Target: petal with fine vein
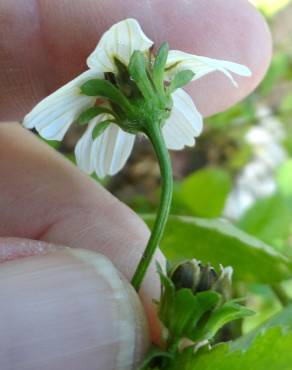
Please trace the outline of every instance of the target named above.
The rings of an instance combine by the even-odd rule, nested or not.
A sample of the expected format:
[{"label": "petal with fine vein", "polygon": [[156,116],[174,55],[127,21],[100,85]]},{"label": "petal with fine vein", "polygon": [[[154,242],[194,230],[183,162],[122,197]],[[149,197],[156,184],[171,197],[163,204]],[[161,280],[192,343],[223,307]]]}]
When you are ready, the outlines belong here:
[{"label": "petal with fine vein", "polygon": [[73,80],[62,87],[52,94],[47,97],[34,107],[32,111],[25,116],[23,124],[26,128],[35,128],[41,136],[48,140],[62,140],[69,127],[82,111],[94,105],[96,98],[83,95],[80,92],[80,86],[89,79],[98,77],[96,72],[88,70],[77,77]]},{"label": "petal with fine vein", "polygon": [[75,147],[75,154],[77,166],[83,171],[88,174],[92,174],[94,171],[92,152],[93,141],[92,134],[94,129],[96,125],[100,120],[100,116],[99,116],[97,117],[96,117],[90,121],[86,130],[77,143]]},{"label": "petal with fine vein", "polygon": [[214,59],[202,56],[198,56],[175,50],[171,50],[168,55],[166,67],[166,74],[168,78],[172,77],[178,72],[184,70],[192,70],[195,74],[193,80],[198,79],[210,73],[215,71],[219,71],[226,75],[232,82],[236,87],[237,85],[236,81],[233,78],[230,72],[231,72],[240,76],[249,77],[251,76],[251,72],[249,68],[243,65],[223,60]]},{"label": "petal with fine vein", "polygon": [[166,144],[167,148],[173,150],[180,150],[184,148],[184,146],[193,146],[195,143],[195,137],[199,136],[202,131],[203,125],[203,120],[201,115],[196,108],[190,96],[182,89],[178,89],[172,94],[173,102],[173,106],[170,117],[163,126],[162,131]]},{"label": "petal with fine vein", "polygon": [[101,135],[96,138],[93,143],[91,155],[95,171],[98,177],[102,178],[108,175],[113,175],[120,171],[125,164],[132,150],[134,144],[135,136],[131,134],[127,133],[122,130],[115,124],[110,124]]},{"label": "petal with fine vein", "polygon": [[143,32],[138,22],[134,19],[126,19],[112,26],[102,37],[96,48],[88,58],[87,63],[88,67],[100,72],[115,72],[114,58],[118,59],[126,65],[128,66],[131,55],[136,49],[146,53],[153,44],[153,43]]}]

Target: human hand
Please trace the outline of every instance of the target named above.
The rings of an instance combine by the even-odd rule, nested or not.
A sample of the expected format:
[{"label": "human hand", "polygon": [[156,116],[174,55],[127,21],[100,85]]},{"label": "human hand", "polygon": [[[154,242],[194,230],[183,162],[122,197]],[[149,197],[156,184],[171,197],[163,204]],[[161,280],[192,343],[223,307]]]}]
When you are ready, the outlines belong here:
[{"label": "human hand", "polygon": [[[260,81],[269,63],[271,48],[268,30],[261,17],[245,0],[214,0],[211,4],[205,0],[191,2],[161,1],[144,2],[130,1],[117,3],[113,0],[101,1],[40,1],[38,8],[29,0],[19,3],[0,0],[1,27],[2,47],[0,53],[1,64],[8,67],[0,73],[1,100],[0,105],[1,119],[20,119],[36,102],[81,71],[86,57],[93,48],[104,30],[117,21],[130,16],[138,19],[146,33],[159,44],[166,39],[173,48],[245,64],[253,71],[253,78],[240,81],[240,89],[234,89],[220,76],[207,77],[193,85],[192,95],[201,112],[209,114],[225,109],[250,92]],[[110,264],[103,262],[111,276],[96,274],[92,262],[101,259],[93,253],[82,263],[80,254],[49,246],[40,246],[50,253],[24,259],[17,259],[1,266],[1,290],[0,300],[1,350],[0,367],[16,369],[130,369],[136,359],[142,356],[147,345],[147,337],[139,304],[133,292],[126,294],[125,284],[120,282]],[[126,277],[130,279],[148,238],[147,228],[138,217],[101,187],[82,174],[63,158],[16,124],[4,123],[0,125],[0,237],[0,253],[16,258],[38,252],[40,244],[32,241],[34,239],[75,248],[83,248],[104,253]],[[157,326],[151,299],[157,295],[159,287],[153,268],[144,283],[141,295],[152,331],[152,338],[157,338]],[[127,323],[136,334],[128,336],[123,332],[121,322]],[[8,236],[22,239],[3,239]],[[118,363],[118,355],[125,363]]]}]

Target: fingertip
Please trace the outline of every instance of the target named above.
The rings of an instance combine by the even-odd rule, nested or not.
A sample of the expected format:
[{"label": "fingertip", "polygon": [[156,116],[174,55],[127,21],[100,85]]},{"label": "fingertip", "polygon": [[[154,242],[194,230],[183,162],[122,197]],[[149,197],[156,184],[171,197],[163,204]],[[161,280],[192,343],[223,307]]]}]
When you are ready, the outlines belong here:
[{"label": "fingertip", "polygon": [[263,78],[270,64],[272,53],[272,40],[269,28],[264,18],[255,7],[245,0],[214,0],[210,2],[203,0],[197,0],[193,2],[180,2],[177,8],[177,12],[172,11],[175,7],[175,1],[163,10],[163,16],[159,21],[157,37],[158,43],[167,38],[170,42],[170,47],[195,54],[242,64],[248,67],[253,72],[251,76],[241,77],[234,75],[238,88],[234,87],[226,77],[219,72],[211,74],[190,84],[187,88],[199,110],[205,117],[225,110],[248,95],[256,88]]},{"label": "fingertip", "polygon": [[[164,41],[169,41],[171,48],[245,64],[253,71],[253,77],[249,79],[238,78],[240,88],[236,90],[219,74],[207,77],[192,86],[190,90],[199,108],[206,116],[224,110],[251,92],[262,79],[270,62],[272,47],[270,31],[263,17],[247,0],[218,0],[208,1],[204,0],[188,1],[167,0],[140,2],[129,0],[118,2],[114,0],[86,0],[40,1],[37,7],[30,9],[28,0],[16,6],[11,1],[1,7],[7,19],[11,20],[3,30],[5,42],[4,54],[0,54],[1,61],[8,66],[0,77],[3,98],[0,103],[2,119],[19,119],[26,113],[42,98],[77,75],[85,69],[85,60],[95,47],[102,34],[115,22],[131,17],[138,20],[146,34],[158,44]],[[19,38],[19,27],[21,27],[21,38]],[[33,45],[28,50],[27,44]],[[30,26],[37,23],[38,27]]]},{"label": "fingertip", "polygon": [[[148,346],[148,330],[142,306],[131,286],[120,275],[108,259],[101,255],[91,251],[58,247],[58,249],[29,257],[16,259],[1,264],[0,277],[1,291],[6,293],[0,296],[0,322],[1,326],[0,343],[1,352],[0,363],[1,369],[11,368],[36,370],[40,369],[47,370],[80,369],[96,370],[101,369],[124,370],[137,367],[144,356]],[[20,239],[0,239],[0,249],[23,242],[22,249],[26,242],[32,247],[33,241],[28,242]]]}]

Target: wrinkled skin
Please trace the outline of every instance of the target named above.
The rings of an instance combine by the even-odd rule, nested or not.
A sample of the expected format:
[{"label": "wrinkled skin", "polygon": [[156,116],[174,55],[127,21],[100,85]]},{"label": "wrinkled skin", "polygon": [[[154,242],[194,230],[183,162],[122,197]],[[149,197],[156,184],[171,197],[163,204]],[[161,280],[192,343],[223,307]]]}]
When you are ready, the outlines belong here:
[{"label": "wrinkled skin", "polygon": [[[109,0],[28,0],[8,1],[0,0],[0,122],[0,250],[0,259],[10,251],[10,256],[14,261],[5,263],[6,268],[0,278],[0,283],[6,277],[11,283],[11,305],[18,306],[20,310],[12,312],[7,320],[7,311],[0,310],[0,324],[5,322],[5,331],[1,330],[0,339],[1,368],[17,369],[17,364],[23,354],[15,344],[16,339],[26,346],[26,356],[33,360],[36,356],[34,347],[29,346],[30,336],[19,330],[19,324],[30,330],[34,318],[22,314],[21,308],[26,296],[16,293],[24,291],[19,280],[12,278],[21,268],[27,272],[25,276],[32,289],[43,285],[42,295],[51,297],[51,288],[59,295],[65,295],[61,269],[56,276],[54,267],[59,260],[58,255],[33,257],[18,259],[21,255],[33,254],[40,249],[31,240],[39,240],[71,247],[85,248],[105,254],[125,277],[130,280],[150,233],[139,217],[100,186],[81,173],[62,157],[12,121],[19,121],[38,101],[85,69],[85,59],[95,46],[103,32],[112,24],[127,17],[135,17],[141,24],[145,32],[158,45],[165,40],[169,41],[171,48],[245,64],[253,71],[253,77],[248,79],[237,79],[240,87],[236,90],[226,78],[218,74],[210,75],[191,85],[189,89],[200,111],[208,115],[224,110],[250,93],[262,79],[270,62],[271,52],[271,43],[269,31],[262,17],[246,0],[152,0],[147,1],[127,0],[123,1]],[[84,269],[83,264],[74,264],[71,279],[79,279],[84,288],[91,284],[102,285],[98,302],[93,300],[86,309],[91,315],[92,325],[104,324],[103,329],[94,337],[92,346],[99,347],[103,345],[103,358],[81,349],[79,359],[83,368],[75,358],[74,369],[117,369],[113,356],[113,343],[120,345],[113,329],[114,321],[110,313],[117,309],[117,301],[111,289],[106,289],[101,278],[91,274],[79,275]],[[158,340],[159,330],[151,299],[158,294],[159,286],[153,266],[143,285],[141,296],[150,323],[152,338]],[[142,326],[143,319],[141,314],[138,318],[131,316],[136,326],[136,357],[141,356],[147,344],[147,336]],[[55,287],[47,287],[44,278],[38,278],[42,285],[36,285],[35,275],[26,275],[31,270],[43,271],[45,265],[55,276]],[[37,320],[43,328],[42,340],[50,346],[50,324],[44,309],[40,309]],[[52,362],[47,362],[48,369],[62,369],[73,368],[66,353]],[[87,336],[87,327],[84,322],[82,335],[76,334],[76,346]],[[65,275],[67,265],[72,267],[72,256],[62,256]],[[72,323],[69,319],[60,323],[60,332],[65,332]],[[67,311],[71,298],[75,289],[62,303],[62,310]],[[84,305],[80,304],[74,314],[84,319]],[[8,298],[0,295],[0,308],[4,303],[9,306]],[[139,306],[131,294],[128,299],[136,302],[133,307]],[[57,349],[49,347],[52,357]],[[124,319],[122,312],[113,317]],[[22,239],[6,239],[15,236]],[[107,299],[107,305],[99,305]],[[32,365],[26,369],[35,369]]]}]

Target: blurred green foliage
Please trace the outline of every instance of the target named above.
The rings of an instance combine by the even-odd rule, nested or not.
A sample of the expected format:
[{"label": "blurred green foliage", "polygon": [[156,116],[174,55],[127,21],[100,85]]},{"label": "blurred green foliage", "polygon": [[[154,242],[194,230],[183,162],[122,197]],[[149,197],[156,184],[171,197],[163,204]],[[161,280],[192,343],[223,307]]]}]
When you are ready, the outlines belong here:
[{"label": "blurred green foliage", "polygon": [[217,217],[221,215],[225,204],[226,199],[231,189],[231,179],[229,174],[227,171],[217,168],[207,168],[205,169],[199,170],[184,179],[176,188],[176,192],[177,202],[181,203],[186,210],[186,207],[189,211],[188,213],[203,217]]},{"label": "blurred green foliage", "polygon": [[292,256],[290,249],[292,248],[289,240],[292,234],[292,160],[287,160],[283,165],[279,167],[276,177],[278,188],[274,194],[266,198],[260,199],[249,209],[247,211],[238,222],[238,226],[244,230],[279,249]]},{"label": "blurred green foliage", "polygon": [[251,0],[251,2],[261,10],[263,14],[265,14],[267,17],[272,16],[278,11],[280,10],[288,4],[289,4],[291,0]]}]

